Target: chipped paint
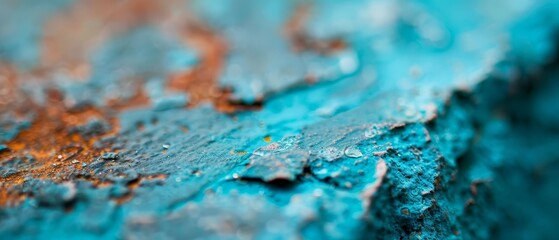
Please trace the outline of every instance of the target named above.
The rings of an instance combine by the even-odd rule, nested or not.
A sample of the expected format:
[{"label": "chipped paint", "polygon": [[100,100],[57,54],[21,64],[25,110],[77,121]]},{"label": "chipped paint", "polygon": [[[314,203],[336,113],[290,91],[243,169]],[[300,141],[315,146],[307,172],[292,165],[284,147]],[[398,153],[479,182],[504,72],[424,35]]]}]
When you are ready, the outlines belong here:
[{"label": "chipped paint", "polygon": [[553,239],[559,214],[557,206],[559,117],[552,103],[557,102],[556,32],[559,28],[559,7],[552,1],[424,1],[365,0],[348,1],[314,0],[304,2],[288,0],[118,1],[59,1],[49,5],[25,1],[1,0],[0,6],[0,163],[0,238],[24,239],[33,238],[195,238],[414,239],[505,239],[516,238]]}]

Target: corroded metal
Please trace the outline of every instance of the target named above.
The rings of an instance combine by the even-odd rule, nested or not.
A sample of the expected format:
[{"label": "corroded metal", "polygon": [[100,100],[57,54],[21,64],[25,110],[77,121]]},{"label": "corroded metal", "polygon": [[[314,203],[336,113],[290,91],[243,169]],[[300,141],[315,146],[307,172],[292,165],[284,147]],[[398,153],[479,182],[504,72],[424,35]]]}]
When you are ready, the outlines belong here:
[{"label": "corroded metal", "polygon": [[557,110],[556,33],[559,26],[559,6],[552,1],[406,1],[378,0],[334,1],[249,0],[135,1],[78,0],[32,1],[0,0],[0,229],[0,238],[202,238],[329,238],[432,239],[553,238],[557,220],[556,193],[559,152],[559,114]]}]

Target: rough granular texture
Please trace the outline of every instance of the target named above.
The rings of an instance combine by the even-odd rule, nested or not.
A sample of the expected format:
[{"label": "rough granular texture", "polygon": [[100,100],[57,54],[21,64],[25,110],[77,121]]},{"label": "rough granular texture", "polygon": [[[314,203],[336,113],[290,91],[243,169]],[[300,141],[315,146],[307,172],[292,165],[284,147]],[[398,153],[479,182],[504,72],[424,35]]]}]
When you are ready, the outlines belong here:
[{"label": "rough granular texture", "polygon": [[314,0],[179,0],[161,1],[139,0],[52,1],[0,0],[0,239],[90,239],[472,239],[554,239],[559,222],[559,82],[558,55],[559,5],[551,0],[482,1]]}]

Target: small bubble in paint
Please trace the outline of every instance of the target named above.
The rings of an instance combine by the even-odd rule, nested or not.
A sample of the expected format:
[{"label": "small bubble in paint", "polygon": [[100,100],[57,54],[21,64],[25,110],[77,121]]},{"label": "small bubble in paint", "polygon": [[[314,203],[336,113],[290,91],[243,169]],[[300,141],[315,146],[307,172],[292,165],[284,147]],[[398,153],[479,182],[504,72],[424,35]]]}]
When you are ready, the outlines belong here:
[{"label": "small bubble in paint", "polygon": [[62,159],[62,155],[58,155],[57,157],[58,159]]},{"label": "small bubble in paint", "polygon": [[87,165],[88,164],[84,163],[83,162],[82,167],[86,167]]},{"label": "small bubble in paint", "polygon": [[71,163],[76,164],[80,162],[77,160],[72,160]]},{"label": "small bubble in paint", "polygon": [[240,178],[239,174],[235,173],[232,175],[233,179],[239,179]]},{"label": "small bubble in paint", "polygon": [[164,144],[162,145],[163,149],[165,149],[166,150],[170,148],[170,145],[168,144]]}]

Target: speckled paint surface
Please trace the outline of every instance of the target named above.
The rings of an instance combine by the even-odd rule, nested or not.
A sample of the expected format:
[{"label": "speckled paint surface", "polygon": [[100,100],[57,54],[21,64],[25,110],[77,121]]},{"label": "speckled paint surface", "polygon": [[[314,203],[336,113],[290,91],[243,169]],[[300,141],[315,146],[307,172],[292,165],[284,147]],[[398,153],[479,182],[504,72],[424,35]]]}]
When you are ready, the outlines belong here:
[{"label": "speckled paint surface", "polygon": [[139,0],[78,0],[34,1],[0,0],[0,239],[555,239],[559,220],[559,70],[557,62],[559,4],[551,0],[482,1],[314,0],[181,0],[161,1]]}]

